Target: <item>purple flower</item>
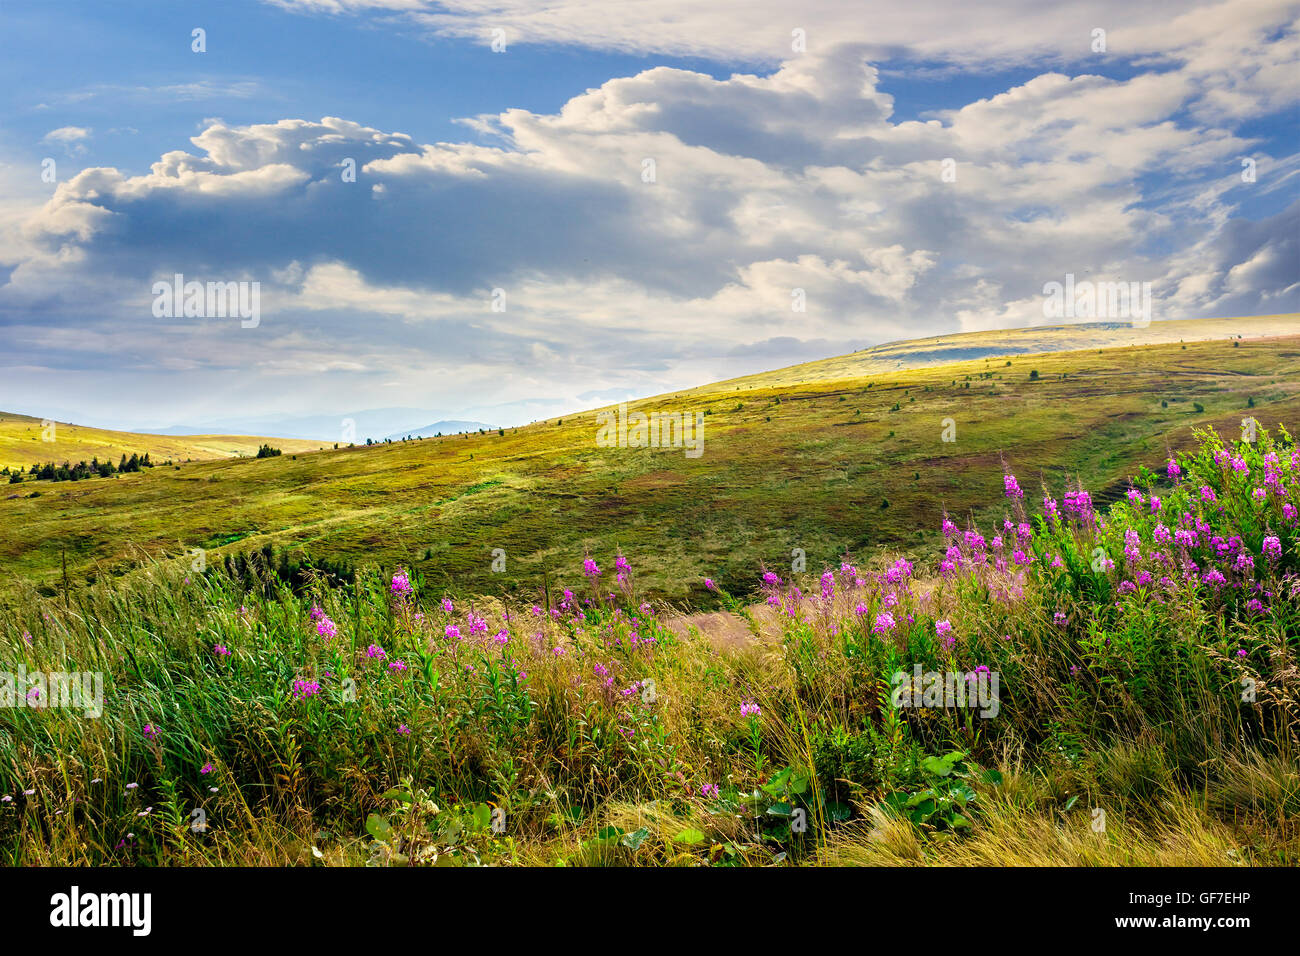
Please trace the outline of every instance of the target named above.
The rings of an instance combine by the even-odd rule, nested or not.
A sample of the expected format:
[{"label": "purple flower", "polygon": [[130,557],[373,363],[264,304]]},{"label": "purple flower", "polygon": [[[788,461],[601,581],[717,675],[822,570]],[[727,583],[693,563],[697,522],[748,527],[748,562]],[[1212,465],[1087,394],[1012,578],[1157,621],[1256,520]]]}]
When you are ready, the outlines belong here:
[{"label": "purple flower", "polygon": [[914,566],[904,558],[900,558],[890,567],[885,576],[887,581],[892,584],[898,584],[905,578],[911,575]]},{"label": "purple flower", "polygon": [[320,684],[315,681],[311,681],[303,679],[298,679],[293,682],[293,695],[295,699],[302,700],[308,699],[319,694],[321,689]]},{"label": "purple flower", "polygon": [[413,589],[409,581],[408,575],[404,571],[400,571],[394,574],[391,583],[391,589],[392,593],[399,596],[403,596],[411,594]]},{"label": "purple flower", "polygon": [[742,717],[756,718],[761,715],[761,709],[757,703],[750,701],[741,704],[740,711]]},{"label": "purple flower", "polygon": [[705,587],[709,590],[715,590],[716,588],[715,584],[711,578],[706,577],[704,580]]},{"label": "purple flower", "polygon": [[1282,549],[1281,543],[1278,536],[1268,536],[1264,538],[1262,546],[1262,554],[1271,561],[1276,561],[1281,557]]},{"label": "purple flower", "polygon": [[1013,475],[1008,474],[1004,476],[1004,493],[1007,498],[1023,498],[1023,491],[1019,486],[1016,479]]}]

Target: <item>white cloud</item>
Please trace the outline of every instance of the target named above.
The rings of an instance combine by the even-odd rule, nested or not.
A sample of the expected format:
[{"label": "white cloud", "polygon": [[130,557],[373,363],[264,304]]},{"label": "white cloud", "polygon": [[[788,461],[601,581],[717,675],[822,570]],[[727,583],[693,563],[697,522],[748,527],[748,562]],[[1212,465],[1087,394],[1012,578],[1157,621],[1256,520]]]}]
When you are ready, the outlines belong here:
[{"label": "white cloud", "polygon": [[[1205,5],[1199,22],[1131,3],[1099,6],[1111,46],[1151,58],[1153,67],[1124,80],[1053,68],[991,97],[901,123],[871,56],[881,46],[903,45],[911,55],[961,57],[1020,50],[1029,35],[1051,54],[1099,24],[1073,7],[963,4],[841,22],[842,4],[808,7],[809,50],[768,75],[713,76],[664,66],[609,80],[548,115],[515,108],[468,121],[492,143],[425,143],[338,117],[235,126],[214,119],[182,150],[167,151],[141,176],[99,166],[74,175],[0,247],[16,267],[0,291],[0,313],[44,316],[0,328],[18,361],[51,350],[76,365],[89,345],[125,363],[159,355],[201,371],[243,369],[280,377],[385,375],[383,386],[446,381],[447,394],[506,388],[508,401],[549,390],[680,387],[814,347],[824,354],[878,341],[946,331],[1043,322],[1041,286],[1064,275],[1154,283],[1159,318],[1297,309],[1296,156],[1267,157],[1239,124],[1289,97],[1277,68],[1295,56],[1295,32],[1280,5]],[[543,18],[525,4],[448,3],[443,14],[417,3],[330,1],[310,4],[320,12],[414,14],[443,30],[476,29],[498,15],[560,41],[691,52],[689,43],[722,44],[744,57],[789,31],[767,8],[628,3],[626,15],[593,17],[587,6],[558,1]],[[255,336],[228,327],[151,319],[149,284],[177,271],[196,278],[261,280],[264,321]],[[1241,219],[1236,205],[1250,197],[1270,197],[1279,212],[1254,223]],[[1256,194],[1239,190],[1239,157],[1259,156]],[[860,37],[866,21],[874,32],[868,42],[812,43],[813,36]],[[505,313],[489,308],[496,287],[508,293]],[[806,293],[807,311],[791,311],[793,289]],[[955,182],[940,175],[946,158],[955,160]],[[91,323],[104,334],[60,334]],[[351,159],[358,181],[341,176]]]}]

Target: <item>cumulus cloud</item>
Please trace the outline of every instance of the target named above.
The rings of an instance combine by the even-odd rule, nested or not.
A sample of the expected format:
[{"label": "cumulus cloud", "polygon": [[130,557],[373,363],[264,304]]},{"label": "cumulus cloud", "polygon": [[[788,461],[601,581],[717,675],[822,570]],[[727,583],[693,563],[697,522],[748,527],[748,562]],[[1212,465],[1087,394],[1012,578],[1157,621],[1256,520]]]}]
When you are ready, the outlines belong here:
[{"label": "cumulus cloud", "polygon": [[[1065,276],[1153,282],[1161,318],[1298,310],[1296,156],[1263,156],[1241,122],[1288,102],[1282,69],[1296,54],[1294,14],[1278,4],[1205,5],[1197,22],[1155,5],[1089,6],[1115,15],[1107,41],[1152,62],[1124,80],[1054,66],[996,95],[901,122],[874,60],[881,47],[905,46],[914,57],[1022,52],[1026,34],[1059,53],[1097,24],[1068,6],[1005,3],[996,17],[987,6],[924,4],[870,18],[871,37],[836,4],[813,4],[802,16],[826,38],[768,73],[723,77],[661,66],[584,91],[551,114],[515,109],[468,119],[480,142],[426,143],[352,119],[288,119],[239,127],[212,120],[187,148],[167,152],[138,176],[102,166],[77,173],[22,224],[22,250],[0,295],[10,348],[74,367],[92,349],[135,363],[159,353],[199,371],[255,367],[265,374],[388,375],[386,385],[456,375],[517,399],[582,383],[588,389],[681,387],[781,356],[809,358],[876,342],[951,330],[1042,323],[1042,285]],[[393,0],[280,0],[324,13],[405,15],[442,32],[473,31],[500,21],[535,40],[722,55],[708,43],[754,58],[787,27],[747,7],[629,3],[611,18],[559,0],[542,18],[526,3],[425,3]],[[261,281],[265,316],[257,333],[150,316],[150,286],[179,272],[193,279]],[[1247,195],[1270,196],[1277,212],[1251,221],[1236,214]],[[1239,158],[1258,155],[1258,182],[1241,183]]]}]

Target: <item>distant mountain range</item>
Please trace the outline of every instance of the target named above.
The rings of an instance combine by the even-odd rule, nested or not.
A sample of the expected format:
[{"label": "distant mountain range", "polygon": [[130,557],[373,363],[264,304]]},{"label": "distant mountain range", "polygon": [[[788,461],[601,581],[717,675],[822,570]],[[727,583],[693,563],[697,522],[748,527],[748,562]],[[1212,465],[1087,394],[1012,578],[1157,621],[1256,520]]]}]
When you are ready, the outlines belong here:
[{"label": "distant mountain range", "polygon": [[[368,440],[377,441],[420,434],[433,435],[439,428],[429,431],[431,420],[439,427],[449,423],[441,420],[439,411],[421,408],[391,407],[338,413],[301,416],[285,416],[269,415],[244,418],[213,420],[147,429],[151,433],[169,435],[210,434],[214,433],[267,435],[344,444],[349,443],[363,444]],[[478,422],[451,422],[457,424],[472,425],[473,430],[486,426]]]}]

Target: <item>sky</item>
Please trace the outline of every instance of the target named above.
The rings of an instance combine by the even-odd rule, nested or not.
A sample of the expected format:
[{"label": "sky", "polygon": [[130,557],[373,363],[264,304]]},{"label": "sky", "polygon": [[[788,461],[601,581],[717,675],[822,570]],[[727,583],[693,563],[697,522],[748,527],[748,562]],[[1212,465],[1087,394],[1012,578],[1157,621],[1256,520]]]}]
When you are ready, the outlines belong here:
[{"label": "sky", "polygon": [[[1255,0],[1168,3],[929,0],[890,2],[634,0],[220,0],[216,2],[7,0],[0,7],[0,410],[127,429],[285,424],[382,409],[375,427],[395,431],[441,417],[510,425],[918,336],[1045,324],[1044,284],[1065,279],[1150,283],[1153,320],[1300,312],[1300,4]],[[257,283],[258,319],[159,313],[157,282]]]}]

